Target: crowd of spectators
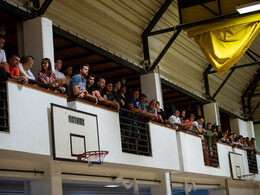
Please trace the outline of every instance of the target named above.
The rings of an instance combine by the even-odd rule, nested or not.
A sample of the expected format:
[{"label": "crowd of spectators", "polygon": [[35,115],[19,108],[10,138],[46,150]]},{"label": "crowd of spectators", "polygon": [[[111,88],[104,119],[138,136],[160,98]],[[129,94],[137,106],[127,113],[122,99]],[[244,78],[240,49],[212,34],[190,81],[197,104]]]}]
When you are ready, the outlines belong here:
[{"label": "crowd of spectators", "polygon": [[98,78],[95,83],[95,76],[89,72],[91,67],[87,64],[81,66],[78,74],[72,75],[74,69],[70,66],[66,66],[64,73],[61,72],[62,68],[62,59],[55,59],[55,70],[52,70],[51,60],[47,58],[42,59],[41,64],[41,69],[38,73],[36,78],[30,70],[34,63],[34,57],[30,55],[21,58],[16,54],[11,54],[7,62],[5,51],[3,49],[5,42],[4,37],[0,37],[0,75],[1,80],[8,78],[13,78],[23,83],[28,83],[28,80],[34,80],[59,89],[70,98],[80,98],[90,100],[97,104],[98,103],[109,105],[118,110],[121,108],[125,108],[145,116],[152,120],[171,126],[176,129],[193,132],[201,135],[202,139],[204,139],[203,135],[211,137],[211,140],[217,140],[241,148],[255,148],[255,139],[241,136],[230,130],[221,130],[219,126],[208,123],[205,129],[203,127],[204,119],[198,116],[195,121],[195,115],[191,113],[187,119],[185,110],[175,110],[173,114],[168,118],[160,106],[160,102],[153,99],[148,103],[146,100],[147,98],[145,94],[140,94],[140,91],[136,89],[132,90],[131,95],[128,95],[126,85],[117,79],[115,82],[108,81],[104,78]]}]

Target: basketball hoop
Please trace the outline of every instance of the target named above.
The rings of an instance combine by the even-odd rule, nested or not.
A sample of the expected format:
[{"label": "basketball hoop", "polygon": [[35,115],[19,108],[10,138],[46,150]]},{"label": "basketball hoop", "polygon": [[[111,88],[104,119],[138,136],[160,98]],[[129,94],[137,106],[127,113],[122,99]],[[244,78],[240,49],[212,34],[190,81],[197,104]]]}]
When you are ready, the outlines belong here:
[{"label": "basketball hoop", "polygon": [[238,175],[238,179],[240,180],[247,181],[245,180],[252,181],[254,179],[255,175],[254,173],[249,173],[251,174],[247,174],[239,176]]},{"label": "basketball hoop", "polygon": [[103,161],[106,156],[109,152],[107,151],[88,151],[90,152],[86,152],[82,154],[77,155],[77,160],[78,162],[82,162],[83,159],[87,160],[89,167],[95,164],[103,164]]}]

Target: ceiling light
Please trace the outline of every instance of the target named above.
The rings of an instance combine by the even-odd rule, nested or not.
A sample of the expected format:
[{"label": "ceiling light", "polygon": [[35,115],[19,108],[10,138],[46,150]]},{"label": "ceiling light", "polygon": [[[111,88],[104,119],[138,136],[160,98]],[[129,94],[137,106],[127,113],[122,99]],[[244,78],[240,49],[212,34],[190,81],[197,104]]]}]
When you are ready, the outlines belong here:
[{"label": "ceiling light", "polygon": [[115,188],[120,186],[118,185],[105,185],[105,187]]},{"label": "ceiling light", "polygon": [[241,14],[252,12],[260,10],[260,1],[256,1],[254,2],[242,5],[236,6],[237,11]]}]

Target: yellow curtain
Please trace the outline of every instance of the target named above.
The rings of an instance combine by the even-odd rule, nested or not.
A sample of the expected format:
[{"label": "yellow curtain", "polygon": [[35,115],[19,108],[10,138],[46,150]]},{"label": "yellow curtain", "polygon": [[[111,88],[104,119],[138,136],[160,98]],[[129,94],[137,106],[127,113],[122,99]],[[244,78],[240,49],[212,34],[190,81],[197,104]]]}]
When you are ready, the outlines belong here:
[{"label": "yellow curtain", "polygon": [[260,13],[252,15],[237,18],[227,19],[213,23],[197,26],[186,29],[187,33],[189,37],[193,37],[203,52],[217,72],[221,75],[231,68],[243,55],[260,31]]}]

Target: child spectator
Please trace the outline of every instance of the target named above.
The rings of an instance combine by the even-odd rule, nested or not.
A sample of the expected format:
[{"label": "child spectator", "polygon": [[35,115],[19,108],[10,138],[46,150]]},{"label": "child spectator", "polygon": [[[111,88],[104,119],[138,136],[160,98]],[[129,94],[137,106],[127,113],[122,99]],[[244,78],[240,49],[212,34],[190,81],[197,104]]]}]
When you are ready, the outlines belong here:
[{"label": "child spectator", "polygon": [[51,66],[51,62],[49,58],[45,58],[41,60],[42,68],[40,72],[38,74],[38,81],[51,86],[57,87],[61,87],[64,83],[64,82],[58,79],[57,80],[55,74],[52,70]]},{"label": "child spectator", "polygon": [[2,36],[0,36],[0,68],[1,68],[5,71],[7,71],[7,63],[5,51],[4,52],[3,47],[5,43],[5,38]]},{"label": "child spectator", "polygon": [[20,75],[24,76],[29,79],[34,80],[35,80],[35,78],[32,72],[30,71],[32,70],[30,70],[34,63],[34,58],[32,56],[28,55],[29,56],[22,57],[20,61],[22,63],[20,64],[19,65]]}]

